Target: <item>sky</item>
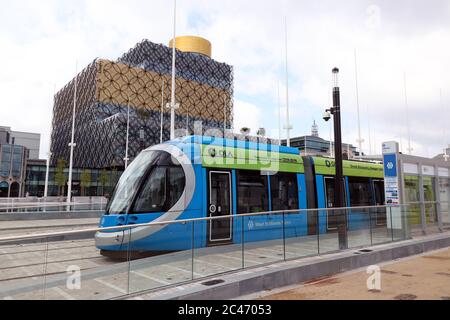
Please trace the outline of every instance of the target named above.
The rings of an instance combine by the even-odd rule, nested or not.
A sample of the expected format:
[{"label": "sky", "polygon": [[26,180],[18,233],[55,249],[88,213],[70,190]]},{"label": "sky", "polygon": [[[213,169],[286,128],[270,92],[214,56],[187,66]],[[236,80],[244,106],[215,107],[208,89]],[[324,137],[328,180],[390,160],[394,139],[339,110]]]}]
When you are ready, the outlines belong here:
[{"label": "sky", "polygon": [[[358,145],[357,92],[359,99],[362,149],[366,154],[381,153],[381,142],[397,140],[403,152],[408,153],[408,126],[409,122],[412,154],[431,157],[443,152],[450,139],[450,0],[380,0],[376,1],[354,0],[341,1],[323,0],[314,1],[298,0],[178,0],[177,19],[177,35],[199,35],[211,41],[214,59],[234,66],[234,104],[235,132],[244,127],[251,127],[253,135],[262,126],[272,138],[279,138],[279,109],[283,127],[286,123],[286,78],[285,17],[287,22],[287,51],[290,124],[294,127],[291,136],[309,134],[313,120],[317,122],[321,136],[326,139],[331,137],[332,123],[321,120],[324,110],[331,105],[331,69],[340,68],[340,76],[343,141]],[[53,95],[74,77],[76,71],[86,66],[97,57],[114,60],[143,39],[167,45],[173,34],[173,0],[39,0],[0,0],[0,125],[9,126],[14,130],[41,133],[41,158],[47,158],[52,117]],[[286,132],[282,129],[281,138],[285,138]]]}]

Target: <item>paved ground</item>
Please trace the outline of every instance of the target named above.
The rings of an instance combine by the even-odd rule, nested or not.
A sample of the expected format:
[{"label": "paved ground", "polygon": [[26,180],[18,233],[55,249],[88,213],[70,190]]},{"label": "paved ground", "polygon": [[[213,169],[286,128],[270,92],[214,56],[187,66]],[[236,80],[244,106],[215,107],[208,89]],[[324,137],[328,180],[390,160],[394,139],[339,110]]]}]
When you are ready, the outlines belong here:
[{"label": "paved ground", "polygon": [[381,265],[381,291],[368,291],[366,284],[369,276],[364,269],[312,281],[308,283],[253,295],[245,298],[268,300],[411,300],[415,299],[422,300],[450,300],[450,248],[431,253]]}]

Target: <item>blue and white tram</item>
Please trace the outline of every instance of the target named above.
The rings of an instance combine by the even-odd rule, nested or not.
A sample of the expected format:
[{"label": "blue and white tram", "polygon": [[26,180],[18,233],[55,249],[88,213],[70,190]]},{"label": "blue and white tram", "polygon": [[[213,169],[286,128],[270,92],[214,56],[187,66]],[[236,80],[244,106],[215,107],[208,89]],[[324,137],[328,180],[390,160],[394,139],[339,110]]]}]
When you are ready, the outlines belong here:
[{"label": "blue and white tram", "polygon": [[[327,227],[328,219],[322,216],[318,218],[310,213],[264,215],[239,218],[239,214],[313,208],[325,208],[330,206],[329,196],[332,188],[329,178],[334,174],[332,160],[300,156],[298,149],[273,145],[209,137],[189,136],[154,146],[144,151],[134,160],[121,177],[109,202],[105,214],[101,217],[100,227],[109,227],[223,216],[224,219],[191,223],[144,226],[118,231],[96,233],[96,246],[104,253],[130,251],[138,253],[147,252],[170,252],[217,245],[278,239],[285,237],[297,237],[318,233],[332,232],[332,228]],[[374,186],[381,186],[383,169],[381,165],[348,161],[345,167],[347,198],[356,207],[359,201],[351,196],[363,197],[374,205],[383,200],[378,197]],[[356,211],[353,218],[354,229],[364,213]],[[349,189],[350,183],[354,180],[357,184]],[[364,197],[364,192],[371,193]]]}]

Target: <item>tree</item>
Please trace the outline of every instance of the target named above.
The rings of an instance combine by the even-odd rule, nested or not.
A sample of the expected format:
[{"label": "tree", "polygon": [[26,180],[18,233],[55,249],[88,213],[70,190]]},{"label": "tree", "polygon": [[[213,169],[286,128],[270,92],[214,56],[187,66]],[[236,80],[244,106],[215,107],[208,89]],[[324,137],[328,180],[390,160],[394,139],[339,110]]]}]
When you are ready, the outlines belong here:
[{"label": "tree", "polygon": [[61,158],[57,159],[57,164],[55,172],[55,181],[58,187],[58,196],[62,196],[61,195],[67,182],[67,177],[64,172],[67,163],[65,159]]},{"label": "tree", "polygon": [[102,187],[102,195],[106,194],[105,193],[105,186],[109,184],[110,180],[110,177],[106,169],[102,169],[99,176],[99,181]]},{"label": "tree", "polygon": [[91,174],[89,170],[85,169],[84,169],[81,174],[80,178],[81,194],[83,196],[85,196],[85,189],[90,187],[91,183]]},{"label": "tree", "polygon": [[120,177],[120,175],[116,167],[113,167],[111,172],[111,176],[110,191],[112,193]]}]

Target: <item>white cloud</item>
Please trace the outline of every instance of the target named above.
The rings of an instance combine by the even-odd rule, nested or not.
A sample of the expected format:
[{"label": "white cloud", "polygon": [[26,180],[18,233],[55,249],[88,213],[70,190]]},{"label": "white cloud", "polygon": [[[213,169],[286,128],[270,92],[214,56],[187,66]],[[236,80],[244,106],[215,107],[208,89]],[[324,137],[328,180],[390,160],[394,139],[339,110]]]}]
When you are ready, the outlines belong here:
[{"label": "white cloud", "polygon": [[256,106],[250,103],[238,100],[235,100],[234,107],[234,119],[235,117],[234,126],[234,131],[239,133],[242,128],[246,127],[251,129],[251,134],[255,135],[257,131],[261,126],[261,110]]},{"label": "white cloud", "polygon": [[[214,59],[232,64],[235,68],[235,93],[239,100],[235,102],[235,128],[250,126],[254,130],[261,126],[278,135],[276,90],[277,82],[281,81],[282,102],[284,106],[284,35],[283,16],[287,14],[288,20],[291,122],[294,126],[294,135],[309,133],[312,120],[317,120],[324,137],[328,137],[329,125],[322,122],[321,117],[324,107],[331,103],[329,92],[331,67],[338,66],[341,70],[341,78],[344,140],[356,144],[357,137],[354,68],[354,48],[358,53],[359,80],[364,148],[368,149],[368,118],[380,144],[383,139],[407,141],[403,87],[403,71],[407,72],[408,92],[412,138],[415,150],[422,155],[439,153],[445,144],[450,143],[449,130],[444,138],[443,128],[450,118],[450,40],[450,3],[444,0],[436,0],[431,4],[421,1],[362,1],[350,0],[344,3],[329,0],[315,1],[240,1],[178,0],[178,34],[198,33],[212,41]],[[45,155],[48,145],[54,84],[59,89],[74,76],[75,58],[82,67],[97,57],[115,59],[144,37],[158,43],[167,43],[172,35],[172,2],[164,0],[140,1],[97,0],[93,1],[22,0],[4,2],[0,14],[0,65],[1,125],[12,126],[14,130],[35,131],[42,133],[41,156]],[[439,88],[444,92],[445,113],[439,103]],[[193,24],[192,19],[202,20]]]}]

